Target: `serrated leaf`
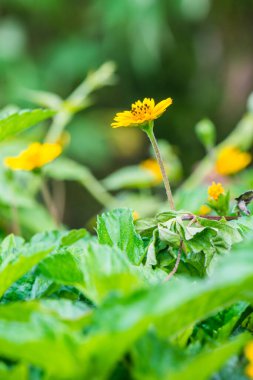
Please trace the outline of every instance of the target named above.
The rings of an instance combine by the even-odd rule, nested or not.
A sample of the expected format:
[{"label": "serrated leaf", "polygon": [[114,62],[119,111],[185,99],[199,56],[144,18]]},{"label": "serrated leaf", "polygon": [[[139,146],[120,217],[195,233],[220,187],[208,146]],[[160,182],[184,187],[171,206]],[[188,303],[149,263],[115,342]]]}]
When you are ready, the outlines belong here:
[{"label": "serrated leaf", "polygon": [[131,293],[135,290],[149,286],[149,284],[161,282],[166,274],[160,270],[153,271],[141,266],[137,267],[130,263],[127,257],[116,247],[112,247],[92,242],[93,243],[87,243],[85,249],[74,248],[53,254],[49,256],[39,264],[38,270],[43,276],[60,284],[62,284],[74,286],[84,293],[84,295],[94,303],[101,303],[110,293],[125,295]]},{"label": "serrated leaf", "polygon": [[33,244],[28,243],[15,250],[11,250],[6,254],[4,256],[2,262],[0,266],[0,296],[2,296],[7,289],[16,281],[20,278],[30,270],[49,253],[53,250],[54,246],[45,243]]},{"label": "serrated leaf", "polygon": [[165,340],[158,339],[154,334],[148,333],[136,343],[131,351],[131,356],[134,362],[132,372],[134,379],[164,380],[171,379],[176,380],[183,379],[190,380],[195,379],[202,380],[209,379],[211,375],[215,372],[233,355],[240,351],[250,337],[246,334],[237,337],[231,341],[223,342],[218,346],[203,348],[201,353],[195,354],[191,353],[173,346]]},{"label": "serrated leaf", "polygon": [[98,216],[97,223],[97,227],[98,239],[101,244],[106,244],[110,246],[118,247],[126,254],[130,261],[134,264],[139,264],[145,254],[144,245],[140,236],[136,232],[134,226],[132,212],[130,209],[115,209],[115,210],[108,212]]},{"label": "serrated leaf", "polygon": [[40,122],[48,119],[53,116],[55,112],[51,110],[37,109],[32,110],[23,110],[12,114],[4,118],[0,119],[0,141],[4,140],[5,138],[13,136],[31,127]]},{"label": "serrated leaf", "polygon": [[[40,367],[46,370],[55,378],[63,379],[72,378],[78,379],[82,370],[77,354],[78,352],[78,342],[80,342],[80,335],[78,334],[66,324],[46,312],[36,312],[36,306],[34,312],[28,311],[26,305],[19,304],[19,308],[8,310],[9,305],[1,306],[1,314],[10,314],[8,319],[0,318],[0,355],[11,360],[21,360]],[[17,313],[26,317],[19,319]]]}]

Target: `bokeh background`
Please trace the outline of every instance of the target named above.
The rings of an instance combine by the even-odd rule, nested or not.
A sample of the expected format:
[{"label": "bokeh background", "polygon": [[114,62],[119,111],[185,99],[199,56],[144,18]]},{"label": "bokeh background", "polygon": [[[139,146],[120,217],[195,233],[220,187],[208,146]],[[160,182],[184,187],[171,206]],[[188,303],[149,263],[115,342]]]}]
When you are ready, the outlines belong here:
[{"label": "bokeh background", "polygon": [[[26,107],[33,105],[24,97],[25,89],[47,90],[65,97],[81,82],[89,71],[96,69],[106,61],[114,61],[117,66],[117,82],[112,86],[101,89],[94,94],[92,106],[78,114],[68,126],[72,137],[67,152],[69,156],[90,167],[94,174],[101,179],[116,169],[126,165],[135,164],[148,157],[148,144],[144,135],[136,129],[122,129],[111,132],[110,124],[115,112],[128,108],[130,103],[139,98],[154,97],[157,101],[170,96],[175,100],[172,108],[160,119],[156,127],[157,137],[168,140],[174,146],[182,162],[185,175],[190,172],[195,164],[203,156],[204,151],[194,132],[194,127],[201,118],[209,117],[217,127],[218,142],[228,134],[245,111],[247,99],[253,88],[253,1],[223,0],[119,0],[0,0],[0,108],[10,104]],[[102,207],[78,184],[67,183],[67,207],[64,218],[66,223],[74,227],[80,226]]]}]

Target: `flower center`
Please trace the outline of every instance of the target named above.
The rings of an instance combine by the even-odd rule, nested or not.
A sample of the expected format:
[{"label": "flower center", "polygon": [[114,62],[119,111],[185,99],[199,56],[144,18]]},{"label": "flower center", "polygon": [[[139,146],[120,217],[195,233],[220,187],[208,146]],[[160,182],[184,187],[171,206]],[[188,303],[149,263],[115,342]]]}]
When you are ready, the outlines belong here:
[{"label": "flower center", "polygon": [[150,114],[150,105],[145,102],[141,103],[142,102],[137,102],[133,104],[132,103],[131,111],[132,115],[137,119],[145,118],[144,117],[148,114],[146,113]]}]

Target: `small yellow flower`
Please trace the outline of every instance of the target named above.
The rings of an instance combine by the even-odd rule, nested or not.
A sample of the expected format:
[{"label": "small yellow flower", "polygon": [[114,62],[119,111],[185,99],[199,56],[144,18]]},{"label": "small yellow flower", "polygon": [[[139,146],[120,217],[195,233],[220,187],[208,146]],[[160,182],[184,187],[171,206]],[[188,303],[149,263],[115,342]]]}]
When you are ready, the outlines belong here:
[{"label": "small yellow flower", "polygon": [[248,378],[253,379],[253,364],[251,363],[247,365],[245,369],[245,373],[247,377],[248,375]]},{"label": "small yellow flower", "polygon": [[133,220],[135,221],[140,218],[139,213],[137,211],[133,211],[132,216],[133,216]]},{"label": "small yellow flower", "polygon": [[157,183],[161,183],[163,179],[160,167],[156,160],[154,159],[149,159],[145,160],[140,163],[140,167],[145,170],[152,174],[152,175],[154,178],[154,183],[159,184]]},{"label": "small yellow flower", "polygon": [[61,145],[53,143],[55,144],[45,143],[43,144],[36,142],[29,145],[27,149],[21,152],[18,156],[14,157],[7,157],[3,160],[5,165],[13,170],[18,170],[31,171],[37,168],[39,168],[52,161],[61,154],[62,150]]},{"label": "small yellow flower", "polygon": [[210,213],[211,212],[211,208],[209,206],[205,205],[201,205],[200,209],[199,210],[199,214],[202,215],[206,215]]},{"label": "small yellow flower", "polygon": [[211,198],[215,200],[219,200],[218,199],[220,195],[225,193],[224,188],[223,188],[221,183],[218,183],[212,182],[212,184],[208,189],[208,193],[210,197]]},{"label": "small yellow flower", "polygon": [[130,112],[129,110],[117,113],[114,119],[114,122],[110,125],[114,128],[123,127],[127,127],[140,126],[148,122],[156,119],[161,116],[172,103],[172,99],[168,98],[162,101],[155,105],[155,102],[153,98],[146,98],[142,101],[139,100],[132,104]]},{"label": "small yellow flower", "polygon": [[250,341],[246,346],[244,350],[245,355],[248,360],[253,362],[253,341]]},{"label": "small yellow flower", "polygon": [[250,163],[252,158],[250,154],[249,153],[240,151],[238,148],[232,146],[228,146],[224,148],[223,148],[218,155],[218,156],[215,167],[217,172],[221,175],[230,175],[238,172],[244,169]]}]

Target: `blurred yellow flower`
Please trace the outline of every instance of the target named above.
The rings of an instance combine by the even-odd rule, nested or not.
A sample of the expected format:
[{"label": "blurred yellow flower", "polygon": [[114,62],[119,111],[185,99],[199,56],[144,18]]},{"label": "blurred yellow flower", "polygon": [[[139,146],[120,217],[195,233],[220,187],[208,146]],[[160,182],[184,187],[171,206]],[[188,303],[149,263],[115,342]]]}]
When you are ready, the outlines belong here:
[{"label": "blurred yellow flower", "polygon": [[134,221],[140,218],[139,213],[137,211],[133,211],[132,215],[133,217],[133,219]]},{"label": "blurred yellow flower", "polygon": [[114,128],[123,127],[128,127],[139,126],[145,124],[150,121],[154,120],[161,116],[165,111],[172,103],[172,99],[168,98],[162,101],[155,105],[155,102],[153,98],[146,98],[142,101],[139,100],[132,104],[130,112],[129,110],[117,113],[114,118],[114,122],[110,125]]},{"label": "blurred yellow flower", "polygon": [[253,379],[253,364],[251,363],[247,365],[245,369],[245,374],[249,377],[247,378]]},{"label": "blurred yellow flower", "polygon": [[149,159],[145,160],[140,163],[140,167],[145,170],[152,174],[152,175],[154,178],[154,183],[159,184],[157,183],[161,183],[163,179],[160,167],[156,160],[154,159]]},{"label": "blurred yellow flower", "polygon": [[55,144],[45,143],[43,144],[36,142],[29,145],[27,149],[21,152],[18,156],[14,157],[7,157],[3,160],[5,165],[13,170],[19,170],[30,171],[39,168],[52,161],[61,154],[62,150],[61,145],[53,143]]},{"label": "blurred yellow flower", "polygon": [[244,350],[245,355],[248,360],[253,362],[253,341],[250,341],[246,346]]},{"label": "blurred yellow flower", "polygon": [[213,181],[211,186],[208,189],[208,194],[210,197],[211,198],[215,200],[219,200],[218,199],[220,195],[225,193],[224,188],[223,188],[221,183],[217,183]]},{"label": "blurred yellow flower", "polygon": [[252,158],[250,154],[249,153],[240,151],[239,149],[233,146],[229,146],[225,147],[219,152],[215,167],[217,172],[221,175],[230,175],[238,172],[244,169],[250,163]]},{"label": "blurred yellow flower", "polygon": [[251,379],[253,379],[253,341],[250,341],[246,346],[244,350],[245,355],[247,359],[248,359],[250,363],[246,366],[245,370],[245,374]]},{"label": "blurred yellow flower", "polygon": [[206,215],[210,213],[211,212],[211,208],[209,206],[205,205],[201,205],[200,209],[199,210],[199,214],[202,215]]}]

